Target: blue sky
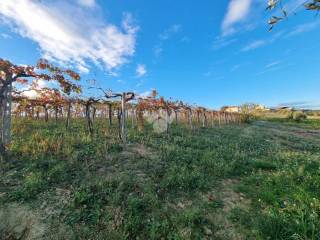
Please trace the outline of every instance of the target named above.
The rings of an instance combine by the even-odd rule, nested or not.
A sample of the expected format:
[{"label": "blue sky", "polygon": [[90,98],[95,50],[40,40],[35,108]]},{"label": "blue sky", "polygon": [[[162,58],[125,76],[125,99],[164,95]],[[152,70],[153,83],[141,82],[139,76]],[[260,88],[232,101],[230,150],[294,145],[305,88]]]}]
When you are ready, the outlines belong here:
[{"label": "blue sky", "polygon": [[[18,64],[35,64],[40,57],[44,57],[58,64],[71,67],[81,72],[83,85],[89,85],[91,79],[96,79],[96,84],[104,88],[110,88],[116,91],[131,90],[144,94],[156,88],[161,96],[185,101],[191,104],[196,104],[212,108],[218,108],[224,105],[237,105],[248,102],[253,102],[273,106],[284,104],[292,104],[297,106],[320,107],[320,63],[319,59],[320,37],[320,18],[298,7],[302,0],[286,0],[286,6],[290,14],[288,19],[282,22],[269,33],[267,22],[270,15],[265,10],[267,0],[240,0],[220,1],[204,0],[200,1],[166,0],[63,0],[0,0],[0,57],[10,60]],[[88,94],[98,94],[91,90]]]}]

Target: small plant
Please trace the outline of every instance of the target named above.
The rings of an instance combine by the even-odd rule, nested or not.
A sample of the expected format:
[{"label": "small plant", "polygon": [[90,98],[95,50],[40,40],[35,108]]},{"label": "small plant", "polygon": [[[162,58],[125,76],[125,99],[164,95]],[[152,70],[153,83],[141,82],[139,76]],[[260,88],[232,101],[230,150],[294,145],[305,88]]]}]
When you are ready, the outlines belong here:
[{"label": "small plant", "polygon": [[297,111],[293,112],[293,117],[292,115],[293,120],[298,121],[296,122],[300,122],[306,119],[307,119],[307,115],[301,111]]},{"label": "small plant", "polygon": [[26,175],[22,184],[16,191],[12,193],[12,197],[16,200],[28,200],[36,198],[38,193],[42,191],[44,189],[48,187],[48,183],[44,177],[40,172],[31,172]]}]

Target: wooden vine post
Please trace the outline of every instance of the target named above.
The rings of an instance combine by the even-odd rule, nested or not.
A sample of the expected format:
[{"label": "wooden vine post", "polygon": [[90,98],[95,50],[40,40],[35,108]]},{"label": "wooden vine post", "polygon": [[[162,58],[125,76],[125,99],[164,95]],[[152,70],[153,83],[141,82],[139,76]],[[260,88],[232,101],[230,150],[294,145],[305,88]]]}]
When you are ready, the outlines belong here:
[{"label": "wooden vine post", "polygon": [[[121,102],[121,111],[119,112],[120,116],[119,127],[119,136],[123,144],[126,145],[127,141],[126,136],[126,125],[125,127],[126,119],[126,103],[133,99],[134,99],[135,95],[133,92],[113,93],[111,90],[107,91],[106,91],[101,88],[97,88],[100,89],[102,91],[107,99],[112,98],[119,98],[120,96]],[[109,113],[109,120],[110,118],[110,111]]]},{"label": "wooden vine post", "polygon": [[121,107],[122,111],[121,116],[121,137],[123,144],[125,144],[127,143],[126,134],[126,103],[133,99],[134,99],[135,95],[133,92],[123,92],[121,98]]},{"label": "wooden vine post", "polygon": [[107,102],[108,108],[108,117],[109,125],[111,128],[112,125],[112,120],[113,114],[112,110],[113,112],[112,108],[112,104],[110,101],[108,104]]},{"label": "wooden vine post", "polygon": [[67,103],[67,113],[66,126],[66,130],[68,130],[70,126],[71,116],[72,102],[71,98]]},{"label": "wooden vine post", "polygon": [[126,103],[127,93],[123,92],[125,93],[122,93],[121,102],[121,107],[122,111],[121,116],[121,138],[124,144],[126,144],[126,131],[125,126],[126,110]]},{"label": "wooden vine post", "polygon": [[4,96],[5,97],[1,99],[0,111],[1,123],[0,130],[1,128],[1,143],[4,145],[8,144],[10,142],[11,138],[10,129],[11,131],[11,113],[12,97],[11,92],[12,94],[12,83],[9,83],[3,94]]},{"label": "wooden vine post", "polygon": [[143,114],[143,110],[139,108],[138,108],[136,112],[137,124],[139,133],[140,132],[142,132],[144,128],[144,123]]},{"label": "wooden vine post", "polygon": [[135,127],[135,112],[133,104],[131,107],[131,128],[134,129]]},{"label": "wooden vine post", "polygon": [[193,119],[192,121],[193,117],[192,110],[189,106],[187,110],[188,110],[188,117],[189,125],[191,130],[194,130],[193,123]]}]

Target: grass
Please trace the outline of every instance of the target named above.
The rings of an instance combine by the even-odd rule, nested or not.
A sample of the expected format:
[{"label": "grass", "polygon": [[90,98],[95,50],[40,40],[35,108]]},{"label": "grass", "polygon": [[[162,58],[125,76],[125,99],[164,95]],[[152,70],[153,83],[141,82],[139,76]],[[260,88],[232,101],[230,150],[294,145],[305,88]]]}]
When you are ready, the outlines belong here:
[{"label": "grass", "polygon": [[[21,119],[15,119],[13,125],[13,141],[10,147],[10,161],[5,163],[0,180],[0,236],[5,239],[10,235],[19,238],[23,234],[35,232],[40,222],[43,239],[320,239],[320,133],[315,134],[319,121],[307,121],[299,123],[276,121],[260,122],[244,125],[232,125],[207,129],[201,128],[193,132],[182,126],[171,125],[170,134],[155,134],[147,127],[145,132],[141,133],[129,128],[128,137],[130,144],[125,148],[118,142],[116,126],[109,128],[106,122],[98,118],[95,124],[95,133],[91,136],[87,135],[84,121],[74,119],[71,131],[65,132],[63,122],[46,122]],[[22,224],[26,229],[17,229],[13,226],[12,217],[21,215],[15,213],[19,210],[32,213],[34,225]],[[13,212],[10,222],[1,211],[7,214]]]},{"label": "grass", "polygon": [[320,128],[320,119],[318,118],[313,118],[315,119],[309,118],[300,122],[297,122],[293,120],[283,119],[276,118],[272,118],[267,120],[274,122],[279,122],[284,124],[284,125],[296,127],[319,130]]}]

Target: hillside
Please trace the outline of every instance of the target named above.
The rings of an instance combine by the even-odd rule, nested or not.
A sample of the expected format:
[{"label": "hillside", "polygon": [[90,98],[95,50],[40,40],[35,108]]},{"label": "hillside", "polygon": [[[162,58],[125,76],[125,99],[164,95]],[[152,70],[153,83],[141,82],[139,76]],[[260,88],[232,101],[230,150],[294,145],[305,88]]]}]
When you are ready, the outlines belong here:
[{"label": "hillside", "polygon": [[192,131],[182,126],[172,125],[168,133],[157,134],[147,129],[142,133],[129,128],[128,139],[128,146],[124,148],[117,139],[117,127],[108,128],[106,122],[97,119],[95,132],[91,137],[86,134],[85,124],[78,119],[72,125],[70,131],[65,131],[63,122],[48,122],[22,119],[13,120],[13,139],[10,149],[10,161],[5,162],[0,179],[0,236],[8,236],[4,239],[293,239],[318,239],[320,226],[320,187],[320,125],[311,122],[313,129],[306,128],[308,120],[303,125],[290,123],[257,121],[249,124],[217,126],[209,129],[201,128]]}]

